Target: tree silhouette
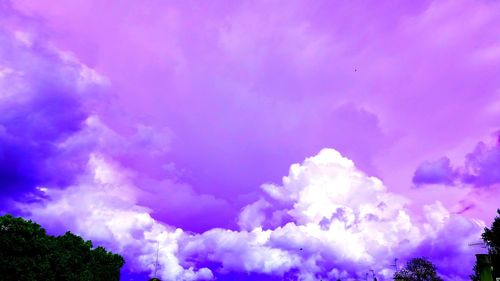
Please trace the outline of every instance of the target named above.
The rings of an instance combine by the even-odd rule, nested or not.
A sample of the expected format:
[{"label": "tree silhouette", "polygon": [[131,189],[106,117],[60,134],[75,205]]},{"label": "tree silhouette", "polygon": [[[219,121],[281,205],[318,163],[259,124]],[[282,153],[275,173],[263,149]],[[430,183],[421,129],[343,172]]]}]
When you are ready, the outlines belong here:
[{"label": "tree silhouette", "polygon": [[91,241],[85,241],[80,237],[68,232],[61,236],[55,237],[47,235],[44,229],[39,225],[31,221],[27,221],[21,218],[15,218],[10,215],[0,216],[0,281],[13,280],[21,281],[42,280],[52,281],[63,280],[79,280],[86,281],[94,280],[119,281],[120,269],[124,263],[123,257],[107,251],[101,247],[93,248]]},{"label": "tree silhouette", "polygon": [[[484,242],[488,247],[488,253],[491,260],[491,265],[493,268],[493,274],[499,277],[500,273],[500,209],[497,209],[497,215],[494,220],[490,228],[485,228],[483,234],[481,236]],[[480,281],[480,275],[479,273],[480,269],[476,260],[476,263],[473,268],[474,274],[470,276],[471,280],[476,281]]]},{"label": "tree silhouette", "polygon": [[414,258],[407,262],[406,267],[394,273],[394,279],[400,281],[442,281],[442,279],[437,275],[436,268],[431,262],[424,258]]},{"label": "tree silhouette", "polygon": [[483,241],[487,244],[489,248],[493,253],[497,253],[500,249],[500,209],[497,210],[497,215],[494,220],[490,229],[489,228],[485,228],[483,233],[482,236]]}]

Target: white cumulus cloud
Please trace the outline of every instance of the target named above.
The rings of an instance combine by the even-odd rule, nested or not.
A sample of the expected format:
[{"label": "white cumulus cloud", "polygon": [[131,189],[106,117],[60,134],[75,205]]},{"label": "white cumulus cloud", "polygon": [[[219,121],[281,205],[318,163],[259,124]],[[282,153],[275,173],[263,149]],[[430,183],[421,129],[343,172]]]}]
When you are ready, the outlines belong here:
[{"label": "white cumulus cloud", "polygon": [[414,217],[405,206],[409,200],[388,191],[380,180],[366,175],[355,167],[354,163],[333,149],[324,149],[318,155],[308,158],[302,164],[293,164],[281,184],[266,184],[261,187],[264,191],[261,199],[243,208],[239,217],[240,230],[213,229],[203,233],[195,234],[162,224],[151,217],[151,210],[140,206],[138,199],[141,190],[132,184],[126,171],[110,160],[94,154],[89,161],[89,173],[80,180],[81,184],[62,190],[44,189],[50,200],[43,205],[29,205],[32,217],[44,225],[59,224],[87,238],[109,244],[110,248],[124,254],[130,264],[136,267],[153,271],[159,242],[160,275],[163,280],[206,280],[231,271],[268,274],[301,280],[320,280],[328,278],[362,278],[372,268],[380,280],[389,280],[392,273],[391,263],[397,258],[402,261],[415,256],[425,255],[433,260],[446,280],[464,280],[472,268],[473,250],[466,244],[478,239],[482,225],[449,212],[439,201],[422,207],[423,217]]}]

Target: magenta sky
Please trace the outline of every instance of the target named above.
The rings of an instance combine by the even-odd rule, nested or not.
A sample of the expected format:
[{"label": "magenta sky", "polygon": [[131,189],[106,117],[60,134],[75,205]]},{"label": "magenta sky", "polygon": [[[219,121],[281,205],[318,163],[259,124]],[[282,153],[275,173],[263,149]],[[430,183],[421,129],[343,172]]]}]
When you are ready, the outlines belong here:
[{"label": "magenta sky", "polygon": [[433,260],[446,280],[466,280],[477,250],[466,245],[477,241],[483,225],[490,223],[500,203],[500,148],[499,143],[500,93],[500,2],[487,0],[409,1],[119,1],[76,0],[18,1],[0,3],[0,200],[2,213],[11,212],[37,220],[54,234],[69,229],[125,255],[124,281],[150,274],[158,240],[161,244],[161,275],[164,280],[316,280],[365,276],[373,268],[381,280],[391,274],[394,257],[402,262],[413,256],[425,255]]}]

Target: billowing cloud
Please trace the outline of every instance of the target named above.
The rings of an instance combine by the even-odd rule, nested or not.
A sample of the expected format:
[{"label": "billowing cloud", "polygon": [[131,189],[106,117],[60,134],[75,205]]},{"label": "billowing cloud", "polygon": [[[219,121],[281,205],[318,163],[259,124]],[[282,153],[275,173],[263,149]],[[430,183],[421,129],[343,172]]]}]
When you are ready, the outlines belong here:
[{"label": "billowing cloud", "polygon": [[492,145],[488,145],[482,142],[479,142],[473,151],[466,156],[466,160],[464,166],[464,170],[462,173],[462,178],[463,182],[475,185],[476,186],[487,186],[500,183],[500,142]]},{"label": "billowing cloud", "polygon": [[[28,205],[34,219],[47,225],[58,223],[84,236],[106,244],[125,255],[136,268],[152,270],[157,242],[160,246],[160,271],[164,280],[203,280],[219,276],[223,277],[232,272],[244,272],[279,277],[294,276],[300,280],[319,280],[327,278],[350,277],[361,277],[372,268],[380,278],[388,280],[393,270],[390,265],[396,257],[401,261],[414,256],[425,255],[437,264],[441,274],[449,280],[465,280],[470,272],[474,256],[467,242],[476,241],[483,224],[462,217],[449,211],[438,201],[423,207],[423,218],[414,217],[406,207],[408,199],[388,191],[380,180],[366,175],[355,167],[353,162],[332,149],[324,149],[318,155],[308,158],[302,164],[293,164],[281,185],[263,184],[263,198],[243,209],[239,217],[240,230],[216,228],[202,233],[191,233],[162,224],[151,217],[151,210],[140,205],[138,199],[142,190],[134,186],[127,172],[112,162],[94,154],[89,163],[89,175],[80,179],[81,183],[65,190],[44,190],[51,199],[44,204]],[[76,206],[70,203],[79,200]],[[450,240],[451,232],[455,238]]]},{"label": "billowing cloud", "polygon": [[456,168],[452,167],[449,159],[444,157],[437,161],[427,161],[421,164],[416,170],[413,177],[413,182],[417,184],[438,184],[453,185],[455,181],[467,185],[471,185],[477,187],[485,187],[494,185],[500,183],[500,147],[498,143],[494,143],[488,144],[484,142],[478,142],[475,147],[474,150],[466,155],[464,164]]},{"label": "billowing cloud", "polygon": [[436,161],[427,161],[421,164],[416,170],[414,174],[412,179],[413,183],[418,184],[439,184],[452,185],[454,181],[458,174],[452,169],[449,158],[444,157]]},{"label": "billowing cloud", "polygon": [[[81,129],[89,111],[88,102],[101,94],[97,89],[105,82],[93,71],[67,55],[53,48],[35,33],[2,26],[0,30],[0,108],[1,114],[0,121],[0,201],[4,201],[5,197],[31,199],[36,192],[35,187],[39,185],[49,185],[55,187],[63,187],[71,183],[74,178],[84,167],[86,161],[79,161],[80,152],[71,154],[61,146],[67,138]],[[0,7],[0,17],[6,16],[6,7],[4,3]]]},{"label": "billowing cloud", "polygon": [[[412,255],[425,255],[436,261],[443,274],[451,279],[457,278],[454,274],[462,277],[467,276],[467,270],[461,271],[455,266],[462,261],[473,262],[473,256],[467,246],[467,241],[477,239],[479,227],[476,223],[452,214],[438,201],[423,207],[424,220],[416,219],[406,207],[408,199],[387,191],[382,182],[376,178],[367,176],[356,168],[353,162],[343,157],[335,150],[325,149],[315,156],[307,159],[301,164],[292,165],[288,176],[283,178],[283,185],[266,184],[262,187],[273,202],[272,206],[289,205],[283,209],[275,208],[271,213],[268,205],[258,201],[244,209],[240,218],[240,225],[248,227],[253,223],[263,221],[262,217],[267,214],[269,220],[273,220],[279,214],[285,213],[291,217],[292,221],[272,230],[268,244],[300,255],[307,267],[300,270],[304,275],[320,276],[326,272],[347,270],[351,276],[363,276],[362,268],[372,268],[382,275],[387,274],[391,262],[394,258],[405,259]],[[446,242],[451,229],[459,233],[463,240]],[[443,249],[450,243],[456,244],[454,255],[448,255]],[[442,258],[450,259],[446,262],[440,262]]]},{"label": "billowing cloud", "polygon": [[[113,130],[109,127],[96,115],[91,115],[85,121],[81,130],[67,139],[62,145],[67,151],[86,151],[88,155],[97,153],[116,162],[121,166],[123,171],[138,190],[137,199],[140,205],[151,208],[153,217],[161,217],[162,221],[181,227],[185,227],[191,230],[196,230],[207,227],[207,223],[197,219],[202,213],[213,215],[226,212],[229,207],[226,201],[217,198],[211,195],[198,193],[188,184],[179,179],[183,171],[172,162],[168,162],[168,155],[171,140],[175,135],[167,128],[153,131],[143,125],[138,125],[132,134],[124,135]],[[155,166],[160,160],[164,161],[162,166]],[[221,218],[228,219],[222,215]]]},{"label": "billowing cloud", "polygon": [[126,170],[121,169],[119,165],[101,155],[92,155],[89,160],[86,174],[81,176],[75,184],[63,190],[38,188],[51,200],[45,203],[23,204],[18,206],[33,215],[30,216],[54,232],[63,231],[69,229],[83,236],[124,255],[127,261],[127,266],[132,269],[147,270],[152,272],[156,262],[156,252],[160,244],[159,260],[161,267],[159,271],[164,280],[195,280],[212,279],[212,272],[206,268],[195,269],[191,267],[183,267],[177,257],[180,243],[188,236],[183,230],[170,227],[157,222],[150,215],[151,210],[137,204],[138,198],[142,191],[133,185]]}]

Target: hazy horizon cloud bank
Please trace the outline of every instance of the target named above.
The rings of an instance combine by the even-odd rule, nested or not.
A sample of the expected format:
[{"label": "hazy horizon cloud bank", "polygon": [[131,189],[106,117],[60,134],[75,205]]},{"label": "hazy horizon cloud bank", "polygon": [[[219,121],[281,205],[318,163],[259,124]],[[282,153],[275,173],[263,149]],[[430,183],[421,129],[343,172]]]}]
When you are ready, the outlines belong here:
[{"label": "hazy horizon cloud bank", "polygon": [[400,266],[410,257],[425,256],[432,260],[446,280],[467,280],[477,249],[467,245],[479,241],[482,229],[497,208],[500,188],[500,146],[487,138],[493,133],[498,140],[500,48],[500,8],[494,1],[420,1],[395,6],[388,2],[362,5],[350,2],[291,2],[215,2],[193,5],[183,1],[140,3],[126,0],[122,5],[89,0],[68,2],[53,0],[52,4],[24,1],[0,2],[0,213],[9,212],[36,220],[53,233],[69,230],[125,256],[127,262],[124,273],[152,273],[159,244],[159,272],[163,280],[230,280],[235,276],[258,280],[312,280],[362,278],[372,269],[382,281],[390,278],[395,257]]}]

